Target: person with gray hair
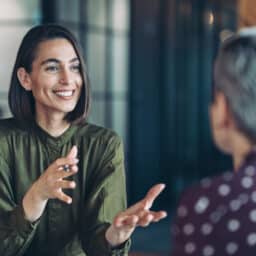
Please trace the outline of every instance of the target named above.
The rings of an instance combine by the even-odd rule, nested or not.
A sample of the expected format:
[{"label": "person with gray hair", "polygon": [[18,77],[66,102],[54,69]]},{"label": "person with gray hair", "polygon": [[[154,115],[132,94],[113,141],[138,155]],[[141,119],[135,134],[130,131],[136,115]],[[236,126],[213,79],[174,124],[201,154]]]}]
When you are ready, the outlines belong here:
[{"label": "person with gray hair", "polygon": [[204,256],[244,255],[249,256],[255,255],[256,241],[256,231],[255,227],[256,219],[256,103],[256,34],[254,28],[243,30],[227,39],[222,44],[215,62],[213,74],[214,78],[212,102],[210,108],[210,115],[212,132],[215,143],[221,151],[232,156],[233,162],[233,170],[216,177],[203,179],[199,185],[195,185],[184,192],[177,209],[177,215],[173,230],[173,256],[183,255]]}]

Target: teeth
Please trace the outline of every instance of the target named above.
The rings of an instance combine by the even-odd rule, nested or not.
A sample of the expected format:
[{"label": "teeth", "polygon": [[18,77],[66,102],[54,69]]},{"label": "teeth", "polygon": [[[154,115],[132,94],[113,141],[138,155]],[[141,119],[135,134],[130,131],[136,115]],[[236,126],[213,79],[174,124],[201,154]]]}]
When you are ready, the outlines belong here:
[{"label": "teeth", "polygon": [[74,91],[58,91],[60,92],[55,92],[55,94],[57,94],[59,96],[67,97],[72,96],[73,92]]}]

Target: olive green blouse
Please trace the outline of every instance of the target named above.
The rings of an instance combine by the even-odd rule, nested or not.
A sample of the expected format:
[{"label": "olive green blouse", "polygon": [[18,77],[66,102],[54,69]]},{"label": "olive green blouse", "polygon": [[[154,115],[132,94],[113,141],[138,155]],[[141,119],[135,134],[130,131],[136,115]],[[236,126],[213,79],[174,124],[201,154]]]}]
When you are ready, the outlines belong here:
[{"label": "olive green blouse", "polygon": [[[56,138],[51,136],[34,123],[27,125],[12,119],[0,120],[0,256],[39,256],[43,255],[80,256],[128,255],[130,240],[118,248],[110,248],[105,238],[105,232],[116,214],[126,208],[126,196],[123,149],[121,140],[113,131],[87,123],[80,125],[73,125],[60,136]],[[25,193],[54,160],[67,154],[73,145],[78,146],[79,172],[70,178],[76,182],[76,188],[64,192],[73,198],[71,206],[56,199],[49,200],[46,208],[40,219],[34,223],[30,223],[25,219],[21,203]]]}]

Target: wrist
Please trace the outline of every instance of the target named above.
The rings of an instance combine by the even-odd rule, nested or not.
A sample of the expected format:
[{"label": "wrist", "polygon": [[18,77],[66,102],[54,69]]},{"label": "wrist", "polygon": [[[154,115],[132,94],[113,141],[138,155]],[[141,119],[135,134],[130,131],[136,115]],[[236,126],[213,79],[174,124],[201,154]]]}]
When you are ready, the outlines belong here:
[{"label": "wrist", "polygon": [[130,237],[131,232],[127,232],[119,228],[115,228],[113,224],[111,225],[110,225],[108,229],[107,229],[105,234],[105,238],[112,249],[115,249],[123,246],[123,244],[127,242],[127,241]]},{"label": "wrist", "polygon": [[42,199],[34,189],[33,184],[32,186],[27,192],[24,197],[22,201],[22,205],[25,219],[31,222],[33,222],[39,219],[41,216],[44,210],[48,200],[46,199]]}]

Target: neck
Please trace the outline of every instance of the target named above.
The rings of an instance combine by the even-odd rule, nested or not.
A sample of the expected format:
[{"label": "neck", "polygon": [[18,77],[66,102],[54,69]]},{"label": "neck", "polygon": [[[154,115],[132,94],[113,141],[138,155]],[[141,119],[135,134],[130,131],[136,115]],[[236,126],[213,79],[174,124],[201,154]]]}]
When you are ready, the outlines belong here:
[{"label": "neck", "polygon": [[246,137],[242,136],[241,136],[234,140],[233,141],[233,151],[232,149],[233,161],[234,169],[237,173],[238,170],[241,166],[244,163],[245,159],[251,151],[253,147],[253,145]]},{"label": "neck", "polygon": [[57,137],[61,135],[70,127],[70,123],[63,119],[63,117],[59,118],[58,116],[47,116],[41,115],[43,116],[37,115],[36,118],[36,123],[44,130],[52,136],[55,137]]}]

